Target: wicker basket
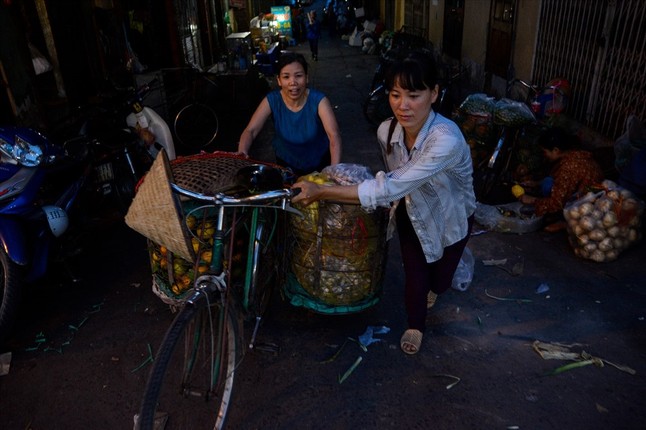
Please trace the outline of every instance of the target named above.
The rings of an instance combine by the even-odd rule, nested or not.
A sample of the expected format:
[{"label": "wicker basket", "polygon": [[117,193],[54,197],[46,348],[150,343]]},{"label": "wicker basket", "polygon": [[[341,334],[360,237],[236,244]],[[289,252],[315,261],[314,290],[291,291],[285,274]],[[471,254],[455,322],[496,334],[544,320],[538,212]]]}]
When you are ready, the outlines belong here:
[{"label": "wicker basket", "polygon": [[[189,201],[178,202],[164,193],[163,199],[157,200],[159,183],[169,184],[171,177],[175,184],[190,191],[206,194],[213,194],[234,187],[236,183],[236,174],[241,168],[256,164],[262,164],[274,167],[278,166],[245,158],[229,152],[217,152],[213,153],[181,157],[165,165],[162,176],[159,172],[162,168],[151,169],[142,182],[129,212],[134,212],[127,220],[129,226],[149,238],[148,247],[151,265],[153,292],[165,303],[178,308],[190,293],[196,273],[202,272],[210,262],[210,248],[207,244],[213,233],[214,214],[208,209],[192,212],[197,203]],[[166,221],[160,222],[157,207],[162,205],[164,209],[175,208],[173,215],[181,222],[182,232],[168,230],[170,223]],[[178,241],[185,243],[189,250],[183,250],[173,244]]]},{"label": "wicker basket", "polygon": [[295,239],[291,267],[292,272],[288,274],[285,292],[293,305],[305,307],[320,313],[351,313],[360,311],[376,304],[381,294],[384,263],[386,256],[386,241],[387,211],[379,209],[373,212],[367,212],[355,204],[344,204],[323,201],[304,207],[296,207],[306,215],[302,218],[295,216],[290,217],[292,232]]}]

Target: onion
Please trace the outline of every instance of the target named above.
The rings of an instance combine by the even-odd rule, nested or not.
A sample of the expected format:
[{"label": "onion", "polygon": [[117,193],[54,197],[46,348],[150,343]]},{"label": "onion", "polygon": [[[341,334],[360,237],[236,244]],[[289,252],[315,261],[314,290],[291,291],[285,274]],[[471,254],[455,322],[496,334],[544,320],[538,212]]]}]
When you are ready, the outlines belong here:
[{"label": "onion", "polygon": [[580,211],[578,206],[574,206],[569,209],[566,209],[565,213],[566,217],[569,217],[570,219],[577,220],[581,217]]},{"label": "onion", "polygon": [[614,260],[618,257],[619,253],[617,250],[613,249],[612,249],[606,252],[606,261],[610,261]]},{"label": "onion", "polygon": [[611,211],[610,211],[606,213],[605,214],[602,219],[602,223],[604,227],[609,228],[615,226],[617,223],[617,217],[615,213]]},{"label": "onion", "polygon": [[595,207],[603,213],[606,213],[611,210],[614,205],[614,201],[606,196],[607,197],[601,197],[595,201]]},{"label": "onion", "polygon": [[583,248],[586,252],[591,253],[597,250],[597,244],[594,242],[588,242]]},{"label": "onion", "polygon": [[582,245],[586,245],[589,241],[590,240],[588,235],[584,234],[580,234],[582,235],[577,235],[577,239],[579,244]]},{"label": "onion", "polygon": [[596,224],[595,220],[591,217],[587,215],[583,217],[582,217],[579,224],[583,230],[587,231],[591,231],[595,229],[596,225]]},{"label": "onion", "polygon": [[593,211],[594,207],[592,203],[588,202],[581,204],[579,208],[579,212],[581,215],[582,216],[590,214]]},{"label": "onion", "polygon": [[614,238],[613,241],[614,249],[618,250],[622,250],[624,249],[626,245],[626,241],[622,238],[620,237],[616,237],[618,238]]},{"label": "onion", "polygon": [[612,191],[608,191],[607,196],[613,200],[616,201],[618,201],[620,197],[620,192],[616,190],[610,190]]},{"label": "onion", "polygon": [[607,231],[608,236],[615,238],[619,236],[620,232],[620,228],[616,225],[612,225],[614,226],[609,227]]},{"label": "onion", "polygon": [[602,262],[606,261],[606,254],[603,252],[599,250],[596,250],[591,253],[590,258],[591,259],[596,262]]},{"label": "onion", "polygon": [[614,242],[612,238],[608,237],[605,238],[599,242],[598,247],[599,250],[605,252],[609,251],[609,250],[613,249],[614,245]]}]

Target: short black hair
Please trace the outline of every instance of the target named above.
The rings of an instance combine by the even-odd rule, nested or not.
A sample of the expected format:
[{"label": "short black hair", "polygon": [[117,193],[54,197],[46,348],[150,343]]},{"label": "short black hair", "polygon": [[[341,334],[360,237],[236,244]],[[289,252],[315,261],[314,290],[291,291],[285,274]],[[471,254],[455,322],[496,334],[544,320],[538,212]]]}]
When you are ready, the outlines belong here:
[{"label": "short black hair", "polygon": [[308,65],[306,60],[303,54],[288,51],[281,54],[278,59],[277,64],[279,73],[286,66],[292,63],[297,62],[302,65],[306,76],[308,72]]},{"label": "short black hair", "polygon": [[429,50],[418,49],[406,51],[392,62],[385,72],[385,83],[388,90],[392,90],[395,84],[399,84],[403,88],[409,90],[416,90],[433,89],[438,83],[439,75],[436,63]]},{"label": "short black hair", "polygon": [[558,148],[562,151],[570,150],[579,147],[581,143],[579,139],[576,135],[571,134],[560,128],[548,128],[545,132],[541,133],[538,139],[538,145],[542,148],[549,150],[553,150],[554,148]]}]

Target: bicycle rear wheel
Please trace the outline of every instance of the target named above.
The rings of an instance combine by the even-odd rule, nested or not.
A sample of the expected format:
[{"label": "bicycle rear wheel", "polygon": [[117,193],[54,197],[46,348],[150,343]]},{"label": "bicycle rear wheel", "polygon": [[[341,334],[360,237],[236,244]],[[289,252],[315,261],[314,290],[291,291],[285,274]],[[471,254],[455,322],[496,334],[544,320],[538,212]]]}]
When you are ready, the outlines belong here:
[{"label": "bicycle rear wheel", "polygon": [[198,150],[208,145],[214,141],[219,131],[219,124],[218,117],[214,110],[208,106],[200,103],[192,103],[181,109],[175,117],[174,126],[175,135],[180,144],[186,148]]},{"label": "bicycle rear wheel", "polygon": [[[139,417],[140,429],[145,430],[156,428],[175,429],[201,428],[218,429],[223,427],[232,397],[236,366],[241,352],[239,341],[237,321],[232,304],[225,310],[219,303],[209,306],[198,306],[186,305],[175,319],[167,332],[156,358],[147,383]],[[154,425],[155,419],[159,422],[166,421],[166,426],[158,427]]]}]

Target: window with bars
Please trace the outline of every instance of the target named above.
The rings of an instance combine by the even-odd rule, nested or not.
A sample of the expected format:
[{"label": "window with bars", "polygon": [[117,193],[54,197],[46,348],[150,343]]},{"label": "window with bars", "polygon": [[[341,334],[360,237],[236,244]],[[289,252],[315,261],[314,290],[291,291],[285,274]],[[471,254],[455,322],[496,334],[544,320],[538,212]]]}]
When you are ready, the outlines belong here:
[{"label": "window with bars", "polygon": [[543,84],[556,77],[563,76],[571,82],[572,91],[568,115],[613,140],[623,133],[627,117],[632,114],[646,122],[646,33],[646,3],[642,0],[543,0],[541,9],[532,81],[537,84]]}]

